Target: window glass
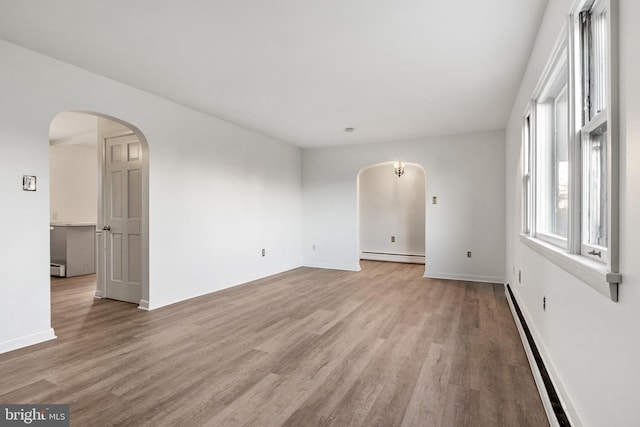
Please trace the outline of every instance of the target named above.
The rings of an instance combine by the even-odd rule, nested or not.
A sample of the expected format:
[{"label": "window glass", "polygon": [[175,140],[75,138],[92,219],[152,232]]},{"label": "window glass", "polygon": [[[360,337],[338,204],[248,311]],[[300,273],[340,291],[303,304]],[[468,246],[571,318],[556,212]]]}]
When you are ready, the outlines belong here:
[{"label": "window glass", "polygon": [[550,235],[566,239],[568,234],[569,205],[568,142],[568,100],[566,64],[560,64],[561,69],[565,72],[560,72],[554,81],[549,82],[549,87],[545,92],[545,97],[538,100],[537,107],[537,172],[536,191],[537,201],[536,234]]},{"label": "window glass", "polygon": [[583,179],[583,220],[582,235],[583,243],[595,246],[606,247],[608,242],[607,227],[607,129],[605,124],[584,138],[583,145],[583,163],[585,171]]},{"label": "window glass", "polygon": [[553,201],[553,211],[549,213],[553,216],[553,225],[552,232],[563,237],[567,237],[568,227],[568,129],[568,102],[566,85],[555,101],[555,115],[554,119],[555,127],[555,154],[554,159]]},{"label": "window glass", "polygon": [[585,124],[606,108],[606,47],[607,43],[606,30],[606,21],[607,17],[606,10],[602,4],[596,3],[588,10],[580,14],[582,57],[583,101],[585,111],[583,124]]},{"label": "window glass", "polygon": [[608,142],[606,105],[607,91],[607,15],[606,2],[596,1],[580,14],[580,40],[582,60],[579,75],[583,82],[582,98],[584,109],[581,137],[582,155],[582,175],[581,244],[581,253],[604,262],[607,260],[609,199],[607,192],[607,183],[609,158],[607,160]]},{"label": "window glass", "polygon": [[522,166],[523,177],[522,204],[522,232],[529,235],[531,231],[530,197],[531,199],[531,163],[530,159],[531,145],[531,115],[527,114],[524,120],[523,127]]}]

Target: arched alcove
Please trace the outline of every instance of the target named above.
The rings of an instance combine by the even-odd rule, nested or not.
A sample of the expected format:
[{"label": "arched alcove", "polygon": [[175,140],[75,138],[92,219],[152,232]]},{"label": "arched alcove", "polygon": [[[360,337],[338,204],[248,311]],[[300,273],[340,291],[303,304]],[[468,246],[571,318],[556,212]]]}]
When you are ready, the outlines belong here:
[{"label": "arched alcove", "polygon": [[363,168],[358,174],[358,219],[359,259],[425,264],[425,245],[426,177],[424,169],[418,164],[404,163],[402,171],[396,170],[397,162],[385,162]]},{"label": "arched alcove", "polygon": [[[52,118],[50,129],[50,162],[69,161],[70,157],[84,163],[88,161],[86,149],[93,150],[94,169],[87,165],[70,163],[63,165],[51,163],[52,178],[50,219],[53,229],[67,227],[75,232],[81,227],[91,226],[95,235],[94,243],[96,283],[96,297],[116,299],[136,303],[142,309],[149,309],[149,226],[148,222],[149,200],[149,150],[147,140],[139,129],[131,124],[117,118],[95,112],[81,111],[65,111]],[[73,208],[61,213],[63,204],[56,199],[61,192],[53,174],[65,167],[66,186],[82,180],[82,176],[74,177],[73,169],[95,170],[95,177],[84,177],[95,182],[95,215],[89,215],[87,206],[92,202],[86,199],[88,191],[69,198],[73,191],[67,191],[65,197],[78,207],[82,206],[83,215],[76,215]],[[60,256],[51,245],[52,259]],[[74,146],[84,147],[81,151]],[[58,151],[64,151],[63,155],[59,155]]]}]

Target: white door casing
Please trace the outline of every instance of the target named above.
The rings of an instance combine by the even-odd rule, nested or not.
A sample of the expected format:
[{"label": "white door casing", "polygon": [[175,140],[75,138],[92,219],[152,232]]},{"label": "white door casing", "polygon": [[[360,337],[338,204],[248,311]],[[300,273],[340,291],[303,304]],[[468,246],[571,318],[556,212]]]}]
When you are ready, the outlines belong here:
[{"label": "white door casing", "polygon": [[130,135],[105,139],[105,183],[105,210],[103,233],[106,245],[105,258],[105,297],[139,304],[142,296],[142,208],[143,152],[141,144],[137,136]]}]

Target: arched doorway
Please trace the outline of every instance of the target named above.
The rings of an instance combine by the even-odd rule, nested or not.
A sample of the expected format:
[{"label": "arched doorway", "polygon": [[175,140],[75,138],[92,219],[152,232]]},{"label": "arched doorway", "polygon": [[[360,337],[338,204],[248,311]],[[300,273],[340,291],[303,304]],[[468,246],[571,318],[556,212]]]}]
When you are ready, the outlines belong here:
[{"label": "arched doorway", "polygon": [[[95,234],[94,243],[96,283],[96,297],[113,299],[136,303],[142,309],[149,309],[148,242],[148,198],[149,190],[148,171],[149,167],[148,144],[143,134],[134,126],[121,120],[92,112],[71,111],[58,114],[52,121],[50,131],[51,162],[61,158],[53,152],[62,147],[70,153],[74,144],[81,142],[87,146],[93,145],[96,176],[95,181],[96,194],[93,203],[95,215],[83,214],[87,221],[69,211],[61,215],[57,207],[55,185],[52,180],[51,193],[51,224],[71,227],[91,225]],[[74,204],[86,206],[90,201],[75,199]],[[51,164],[52,171],[60,166]],[[73,182],[73,173],[67,172]]]},{"label": "arched doorway", "polygon": [[363,168],[358,175],[358,213],[359,235],[359,259],[425,264],[425,243],[426,177],[424,169],[418,164],[394,162],[386,162]]}]

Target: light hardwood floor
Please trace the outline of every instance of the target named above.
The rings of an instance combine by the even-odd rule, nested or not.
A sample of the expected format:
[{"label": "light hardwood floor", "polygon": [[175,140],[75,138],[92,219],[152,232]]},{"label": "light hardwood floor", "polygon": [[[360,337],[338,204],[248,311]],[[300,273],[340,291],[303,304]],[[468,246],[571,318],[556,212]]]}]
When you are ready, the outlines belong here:
[{"label": "light hardwood floor", "polygon": [[301,268],[150,312],[140,311],[133,304],[93,299],[95,276],[52,280],[52,317],[58,340],[0,355],[0,403],[70,403],[72,426],[281,426],[544,426],[548,423],[501,285],[423,279],[424,266],[362,261],[362,273]]}]

